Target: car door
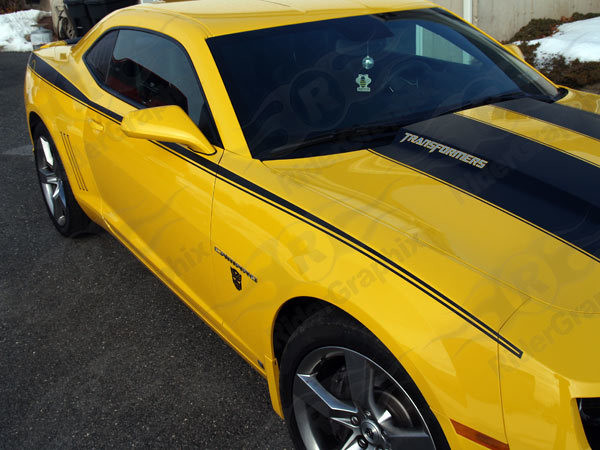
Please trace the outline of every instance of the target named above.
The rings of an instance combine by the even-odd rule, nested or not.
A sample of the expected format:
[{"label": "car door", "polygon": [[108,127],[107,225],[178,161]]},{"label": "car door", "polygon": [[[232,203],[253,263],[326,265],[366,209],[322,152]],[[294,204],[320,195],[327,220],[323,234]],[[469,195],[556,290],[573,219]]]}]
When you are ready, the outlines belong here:
[{"label": "car door", "polygon": [[83,57],[98,84],[100,104],[96,110],[88,110],[84,132],[87,151],[102,200],[102,216],[108,227],[164,281],[206,319],[215,324],[219,322],[206,304],[213,293],[211,261],[209,249],[211,209],[215,177],[213,173],[193,163],[195,154],[181,146],[128,137],[120,130],[120,118],[133,109],[175,104],[181,106],[215,146],[214,154],[203,156],[203,160],[217,164],[222,154],[219,138],[194,67],[184,47],[165,35],[138,29],[116,29],[105,33]]}]

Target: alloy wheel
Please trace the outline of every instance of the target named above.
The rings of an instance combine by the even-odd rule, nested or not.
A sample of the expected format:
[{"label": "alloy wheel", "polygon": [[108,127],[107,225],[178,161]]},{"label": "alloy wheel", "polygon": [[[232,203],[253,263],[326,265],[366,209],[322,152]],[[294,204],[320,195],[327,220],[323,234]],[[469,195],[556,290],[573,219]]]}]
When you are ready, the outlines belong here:
[{"label": "alloy wheel", "polygon": [[430,450],[437,448],[423,417],[412,399],[397,381],[379,365],[364,355],[344,347],[321,347],[307,354],[299,364],[293,383],[293,409],[299,432],[307,449],[333,448],[347,450],[371,449],[375,450],[392,449]]},{"label": "alloy wheel", "polygon": [[65,194],[64,182],[58,169],[58,163],[55,159],[49,141],[43,136],[39,136],[37,143],[37,149],[36,153],[38,174],[45,201],[50,212],[56,223],[61,227],[65,225],[67,218],[67,206]]}]

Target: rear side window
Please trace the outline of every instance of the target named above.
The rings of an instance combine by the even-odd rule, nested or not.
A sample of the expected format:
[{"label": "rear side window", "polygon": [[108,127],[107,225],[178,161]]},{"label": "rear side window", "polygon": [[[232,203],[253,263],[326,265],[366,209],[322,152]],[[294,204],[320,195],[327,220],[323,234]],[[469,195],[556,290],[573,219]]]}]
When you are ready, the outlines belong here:
[{"label": "rear side window", "polygon": [[117,29],[109,32],[99,39],[87,53],[85,57],[85,60],[90,70],[99,83],[105,83],[109,64],[115,43],[118,33]]},{"label": "rear side window", "polygon": [[216,145],[222,146],[195,71],[187,54],[179,44],[168,38],[151,32],[129,29],[121,29],[110,32],[102,37],[86,55],[86,62],[100,83],[113,93],[138,107],[153,107],[169,105],[176,105],[181,107],[198,126],[210,142]]}]

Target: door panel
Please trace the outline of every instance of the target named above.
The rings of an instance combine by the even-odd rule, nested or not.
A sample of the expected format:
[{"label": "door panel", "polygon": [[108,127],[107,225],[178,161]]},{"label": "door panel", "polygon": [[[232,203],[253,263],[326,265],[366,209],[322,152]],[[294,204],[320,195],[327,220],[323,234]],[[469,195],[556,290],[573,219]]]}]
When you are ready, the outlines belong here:
[{"label": "door panel", "polygon": [[[215,177],[154,143],[124,136],[119,125],[90,110],[87,116],[86,127],[86,140],[89,152],[94,154],[94,173],[102,201],[102,215],[108,226],[122,239],[137,249],[142,256],[184,292],[187,299],[203,310],[209,310],[206,300],[214,295],[209,253],[211,211]],[[99,132],[90,126],[92,120],[102,124],[105,131]],[[220,150],[208,158],[217,163],[222,154]]]},{"label": "door panel", "polygon": [[[120,122],[90,109],[86,113],[84,131],[87,152],[93,162],[94,175],[102,201],[102,216],[108,227],[201,315],[214,326],[220,324],[220,320],[211,312],[207,300],[214,295],[210,254],[209,250],[212,202],[215,179],[214,173],[203,169],[181,154],[194,155],[184,147],[128,137],[121,131]],[[121,116],[137,108],[150,107],[165,104],[175,104],[183,108],[197,124],[206,123],[206,116],[210,116],[195,71],[182,47],[169,38],[138,30],[118,30],[118,37],[105,35],[105,39],[113,39],[110,48],[100,39],[89,52],[88,66],[98,66],[92,71],[99,85],[95,97],[101,106]],[[205,158],[217,165],[223,152],[215,146],[215,153]]]}]

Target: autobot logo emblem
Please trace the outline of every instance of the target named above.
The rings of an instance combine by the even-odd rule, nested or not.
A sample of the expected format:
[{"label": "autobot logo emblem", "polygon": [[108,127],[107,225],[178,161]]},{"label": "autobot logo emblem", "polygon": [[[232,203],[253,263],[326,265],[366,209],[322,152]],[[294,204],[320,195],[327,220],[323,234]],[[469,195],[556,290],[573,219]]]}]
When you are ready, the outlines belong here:
[{"label": "autobot logo emblem", "polygon": [[[247,275],[250,279],[256,283],[258,282],[257,278],[252,274],[217,247],[214,247],[215,252],[225,258],[234,268],[236,269],[232,268],[232,276],[234,283],[239,290],[241,290],[241,279],[239,283],[240,287],[237,286],[236,280],[236,276],[241,278],[241,274],[240,273]],[[234,275],[234,271],[236,275]]]},{"label": "autobot logo emblem", "polygon": [[242,277],[240,273],[235,269],[231,266],[232,281],[237,290],[241,290],[242,288]]}]

